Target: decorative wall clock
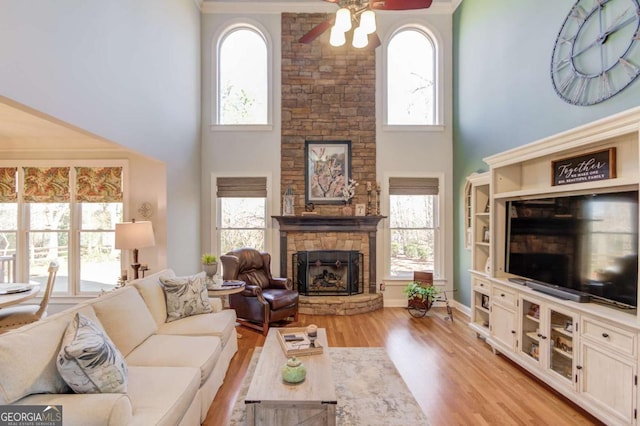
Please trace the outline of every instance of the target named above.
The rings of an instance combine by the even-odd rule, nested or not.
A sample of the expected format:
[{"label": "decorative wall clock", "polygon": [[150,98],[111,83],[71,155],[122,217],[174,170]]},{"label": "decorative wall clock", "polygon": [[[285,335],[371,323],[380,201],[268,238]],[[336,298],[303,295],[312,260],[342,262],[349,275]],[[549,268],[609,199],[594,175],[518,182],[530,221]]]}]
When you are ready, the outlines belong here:
[{"label": "decorative wall clock", "polygon": [[640,0],[577,0],[565,20],[556,39],[551,62],[551,77],[555,91],[566,102],[576,105],[594,105],[610,98],[629,86],[640,74]]}]

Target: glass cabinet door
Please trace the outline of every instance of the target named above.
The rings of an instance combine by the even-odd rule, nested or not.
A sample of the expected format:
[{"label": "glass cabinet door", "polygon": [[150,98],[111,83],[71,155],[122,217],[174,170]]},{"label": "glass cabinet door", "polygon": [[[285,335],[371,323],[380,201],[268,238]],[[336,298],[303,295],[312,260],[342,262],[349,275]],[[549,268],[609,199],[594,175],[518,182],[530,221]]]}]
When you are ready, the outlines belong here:
[{"label": "glass cabinet door", "polygon": [[549,369],[557,373],[562,377],[570,381],[572,380],[573,372],[573,358],[574,339],[573,335],[574,327],[574,318],[570,316],[554,310],[550,308],[550,334]]},{"label": "glass cabinet door", "polygon": [[521,308],[522,306],[522,315],[520,351],[537,362],[540,362],[540,340],[541,336],[540,329],[540,305],[532,301],[526,299],[522,299]]}]

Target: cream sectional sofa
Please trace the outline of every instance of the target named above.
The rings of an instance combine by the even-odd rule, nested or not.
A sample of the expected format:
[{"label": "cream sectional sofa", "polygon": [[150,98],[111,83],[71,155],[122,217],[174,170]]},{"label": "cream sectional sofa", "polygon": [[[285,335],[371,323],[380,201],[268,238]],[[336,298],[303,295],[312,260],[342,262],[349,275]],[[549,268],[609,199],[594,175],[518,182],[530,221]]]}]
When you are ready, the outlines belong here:
[{"label": "cream sectional sofa", "polygon": [[[145,278],[130,282],[125,287],[80,304],[40,321],[0,335],[0,404],[45,405],[63,405],[63,425],[198,425],[204,421],[209,407],[222,383],[231,360],[237,350],[237,337],[235,329],[235,310],[223,310],[218,299],[211,299],[214,312],[192,316],[166,323],[166,303],[160,277],[175,277],[173,270],[165,270]],[[128,388],[126,394],[76,394],[71,391],[57,371],[56,362],[65,330],[72,319],[78,312],[92,320],[102,328],[125,358],[128,371]]]}]

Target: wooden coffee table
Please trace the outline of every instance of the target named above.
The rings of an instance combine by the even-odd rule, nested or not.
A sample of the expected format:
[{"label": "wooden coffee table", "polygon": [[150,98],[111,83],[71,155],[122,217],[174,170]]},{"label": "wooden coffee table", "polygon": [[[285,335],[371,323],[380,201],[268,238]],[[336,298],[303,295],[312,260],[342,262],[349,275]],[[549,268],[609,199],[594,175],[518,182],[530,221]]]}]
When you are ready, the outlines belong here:
[{"label": "wooden coffee table", "polygon": [[326,332],[325,328],[319,328],[317,342],[324,347],[323,353],[298,357],[305,366],[307,371],[305,381],[294,385],[283,382],[281,372],[287,360],[277,336],[278,329],[272,327],[269,332],[252,378],[245,400],[247,425],[269,425],[278,426],[304,424],[309,425],[335,425],[337,401],[330,362]]}]

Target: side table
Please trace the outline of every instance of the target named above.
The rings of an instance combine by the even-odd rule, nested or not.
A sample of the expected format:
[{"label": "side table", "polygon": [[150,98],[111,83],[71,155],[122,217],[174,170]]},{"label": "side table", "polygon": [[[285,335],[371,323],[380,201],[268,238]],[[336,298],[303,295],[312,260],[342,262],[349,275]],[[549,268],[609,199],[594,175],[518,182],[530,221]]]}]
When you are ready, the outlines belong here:
[{"label": "side table", "polygon": [[219,297],[226,296],[239,293],[243,291],[245,287],[246,283],[243,281],[234,281],[232,282],[228,281],[224,281],[221,288],[215,288],[207,287],[209,297]]},{"label": "side table", "polygon": [[[222,304],[224,309],[225,303],[226,300],[228,306],[228,295],[240,293],[244,291],[246,283],[243,281],[224,281],[221,288],[212,288],[208,287],[207,289],[209,297],[217,297],[221,298],[223,302]],[[242,335],[238,334],[238,338],[242,338]]]}]

